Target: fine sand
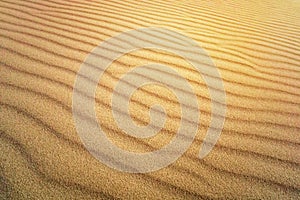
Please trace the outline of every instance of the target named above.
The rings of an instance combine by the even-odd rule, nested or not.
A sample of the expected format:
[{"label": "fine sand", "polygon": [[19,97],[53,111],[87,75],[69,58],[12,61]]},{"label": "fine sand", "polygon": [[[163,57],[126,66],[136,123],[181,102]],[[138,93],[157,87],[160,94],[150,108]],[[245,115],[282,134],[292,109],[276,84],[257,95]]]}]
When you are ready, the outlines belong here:
[{"label": "fine sand", "polygon": [[[125,0],[97,0],[93,1],[69,0],[0,0],[0,183],[0,199],[205,199],[300,199],[300,185],[300,2],[296,0],[277,0],[272,1],[258,0],[232,2],[223,0],[202,1],[198,0],[147,0],[143,1]],[[129,111],[135,124],[144,125],[149,124],[149,109],[152,104],[160,104],[165,108],[167,115],[165,126],[156,136],[146,139],[139,139],[128,136],[116,125],[111,110],[112,91],[121,77],[134,67],[154,62],[167,65],[176,70],[191,84],[198,99],[201,114],[198,131],[194,140],[190,147],[178,160],[167,167],[155,172],[136,174],[125,173],[110,168],[93,157],[86,149],[76,131],[72,115],[72,95],[76,74],[88,54],[103,41],[122,32],[142,27],[163,27],[180,33],[193,39],[206,50],[217,67],[223,79],[227,105],[226,120],[219,140],[208,156],[203,159],[198,159],[199,151],[211,121],[211,102],[209,92],[204,79],[182,57],[162,50],[144,49],[131,52],[121,57],[111,65],[101,78],[96,93],[96,109],[99,122],[109,138],[118,146],[128,151],[139,152],[148,152],[159,149],[171,141],[180,124],[180,105],[172,90],[156,85],[145,85],[132,95]],[[168,75],[161,72],[162,79]]]}]

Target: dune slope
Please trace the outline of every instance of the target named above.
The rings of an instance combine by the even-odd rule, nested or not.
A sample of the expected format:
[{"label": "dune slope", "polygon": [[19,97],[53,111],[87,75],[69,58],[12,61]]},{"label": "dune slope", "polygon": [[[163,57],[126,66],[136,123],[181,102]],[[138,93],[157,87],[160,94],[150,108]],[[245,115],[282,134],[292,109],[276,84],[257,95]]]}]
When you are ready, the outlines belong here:
[{"label": "dune slope", "polygon": [[[259,0],[229,2],[221,0],[206,1],[178,0],[133,1],[101,0],[90,1],[70,0],[0,0],[0,179],[0,199],[7,199],[209,199],[219,198],[240,199],[299,199],[300,183],[300,21],[300,2],[293,0],[257,1]],[[144,49],[130,52],[112,63],[99,82],[96,94],[96,108],[98,120],[110,139],[118,146],[129,151],[144,152],[156,150],[167,144],[175,134],[180,122],[180,106],[173,92],[169,89],[156,85],[143,86],[132,95],[129,111],[134,122],[140,125],[149,124],[149,107],[157,103],[163,106],[168,114],[164,128],[154,137],[146,139],[139,139],[128,136],[117,126],[111,111],[112,91],[121,77],[134,67],[155,62],[167,65],[176,70],[191,84],[198,99],[200,116],[198,132],[195,139],[186,153],[171,165],[158,171],[142,174],[130,174],[111,169],[94,158],[86,149],[76,131],[72,115],[72,94],[77,72],[88,54],[103,41],[122,32],[143,27],[162,27],[178,32],[195,40],[210,56],[221,74],[225,88],[227,109],[224,127],[220,138],[211,153],[203,159],[198,159],[198,153],[211,121],[211,99],[205,82],[195,69],[180,56],[160,50]],[[168,76],[163,72],[159,72],[162,78]]]}]

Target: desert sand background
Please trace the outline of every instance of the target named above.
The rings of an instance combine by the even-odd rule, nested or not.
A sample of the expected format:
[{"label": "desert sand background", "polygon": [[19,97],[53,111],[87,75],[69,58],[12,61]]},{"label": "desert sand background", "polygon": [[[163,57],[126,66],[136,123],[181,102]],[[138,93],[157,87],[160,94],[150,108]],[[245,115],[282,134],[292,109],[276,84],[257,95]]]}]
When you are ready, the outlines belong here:
[{"label": "desert sand background", "polygon": [[[284,0],[264,1],[257,0],[232,2],[220,0],[205,1],[195,0],[152,0],[137,1],[131,0],[96,0],[92,1],[70,0],[0,0],[0,7],[0,145],[0,199],[215,199],[300,199],[300,19],[300,2],[296,0]],[[120,77],[134,67],[144,64],[155,62],[162,63],[175,69],[191,83],[199,101],[201,117],[196,138],[186,153],[174,163],[167,167],[158,171],[144,174],[129,174],[114,170],[96,160],[85,148],[76,132],[72,116],[72,92],[76,74],[87,55],[104,40],[123,32],[142,27],[164,27],[178,32],[194,39],[206,50],[219,70],[224,82],[227,106],[226,120],[220,139],[210,154],[202,160],[198,159],[198,153],[210,122],[211,106],[209,93],[204,81],[187,62],[177,55],[157,50],[138,50],[125,55],[112,64],[101,79],[96,94],[97,116],[106,133],[115,144],[129,151],[144,152],[156,150],[169,142],[178,128],[180,107],[172,91],[156,85],[142,87],[133,94],[129,110],[136,124],[145,125],[149,122],[148,108],[155,103],[162,105],[168,114],[165,126],[155,137],[148,139],[138,139],[127,136],[118,127],[114,121],[111,111],[111,93]]]}]

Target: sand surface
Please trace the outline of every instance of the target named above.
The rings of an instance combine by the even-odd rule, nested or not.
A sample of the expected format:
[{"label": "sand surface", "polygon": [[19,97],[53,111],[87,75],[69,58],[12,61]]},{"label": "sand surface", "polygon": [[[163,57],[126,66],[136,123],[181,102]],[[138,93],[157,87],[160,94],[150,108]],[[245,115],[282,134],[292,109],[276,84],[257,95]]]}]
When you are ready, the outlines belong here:
[{"label": "sand surface", "polygon": [[[78,0],[0,0],[0,191],[0,199],[206,199],[299,199],[300,185],[300,2],[295,0],[259,1],[261,0],[231,2],[223,0],[202,1],[182,0],[125,1],[111,0],[82,1]],[[144,174],[132,174],[116,171],[101,163],[88,152],[77,134],[72,116],[72,95],[76,74],[87,55],[103,41],[122,32],[142,27],[163,27],[183,34],[193,39],[202,46],[211,57],[222,77],[226,94],[227,111],[225,124],[219,141],[209,155],[202,160],[198,159],[198,153],[211,121],[211,101],[208,89],[202,77],[181,57],[165,51],[144,49],[126,54],[111,65],[100,80],[96,94],[96,104],[97,116],[109,138],[118,146],[129,151],[146,152],[159,149],[171,140],[179,126],[180,107],[175,95],[171,90],[155,85],[145,86],[133,93],[129,109],[133,120],[140,125],[149,124],[149,107],[155,103],[162,105],[168,114],[164,128],[154,137],[147,139],[137,139],[124,134],[114,120],[111,110],[111,94],[121,76],[137,66],[154,62],[166,64],[176,70],[191,83],[198,99],[201,114],[197,135],[190,147],[176,162],[161,170]]]}]

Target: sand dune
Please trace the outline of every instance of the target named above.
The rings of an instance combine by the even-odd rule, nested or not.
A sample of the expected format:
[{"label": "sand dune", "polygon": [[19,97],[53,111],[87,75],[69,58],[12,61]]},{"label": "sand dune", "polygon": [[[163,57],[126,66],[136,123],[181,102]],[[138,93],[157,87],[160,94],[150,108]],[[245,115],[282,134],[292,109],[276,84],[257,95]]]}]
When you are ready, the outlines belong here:
[{"label": "sand dune", "polygon": [[[179,1],[175,0],[133,1],[102,0],[90,1],[71,0],[67,1],[59,0],[40,1],[34,0],[1,0],[0,7],[0,75],[0,114],[0,140],[1,146],[0,175],[0,199],[215,199],[299,199],[300,187],[300,18],[300,2],[291,0],[265,1]],[[200,74],[180,56],[163,50],[145,49],[130,52],[116,60],[105,72],[98,85],[96,95],[96,109],[99,122],[110,139],[117,145],[126,150],[136,152],[149,152],[159,149],[170,142],[179,127],[180,119],[180,106],[174,93],[169,89],[156,85],[145,85],[132,95],[129,110],[134,123],[146,126],[149,122],[149,109],[154,104],[159,104],[167,111],[167,117],[165,125],[154,138],[140,139],[126,135],[115,122],[111,109],[112,93],[121,77],[135,67],[155,62],[169,66],[177,71],[192,85],[200,108],[184,105],[202,113],[198,122],[193,122],[199,126],[195,139],[189,149],[176,162],[161,170],[149,173],[133,174],[121,172],[110,168],[93,157],[86,149],[76,131],[72,113],[72,95],[77,72],[89,53],[103,41],[120,33],[142,27],[157,27],[166,28],[180,33],[193,39],[206,50],[221,74],[225,88],[227,109],[226,119],[222,133],[216,145],[207,157],[199,159],[198,154],[211,121],[211,100],[206,83]],[[163,71],[156,71],[163,78],[171,75]]]}]

